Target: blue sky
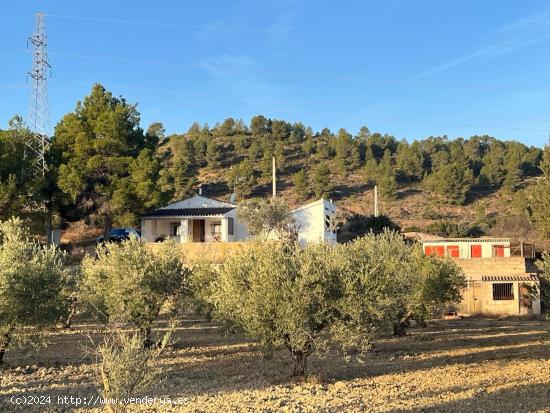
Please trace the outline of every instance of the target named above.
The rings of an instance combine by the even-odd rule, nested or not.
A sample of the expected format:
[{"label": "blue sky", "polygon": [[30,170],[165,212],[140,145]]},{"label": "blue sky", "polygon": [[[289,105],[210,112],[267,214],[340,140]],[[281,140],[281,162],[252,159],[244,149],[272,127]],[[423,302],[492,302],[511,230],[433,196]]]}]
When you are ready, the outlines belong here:
[{"label": "blue sky", "polygon": [[26,50],[26,38],[34,29],[34,13],[45,12],[49,40],[48,49],[53,71],[48,85],[52,128],[97,82],[131,102],[139,102],[143,128],[154,121],[163,121],[168,133],[186,131],[193,121],[213,123],[229,117],[248,119],[255,114],[305,123],[315,129],[344,127],[354,134],[363,124],[374,130],[410,140],[445,134],[451,137],[486,134],[540,146],[548,142],[550,120],[550,3],[541,0],[427,1],[390,0],[382,1],[164,1],[5,1],[0,6],[0,128],[16,113],[28,115],[28,92],[25,75],[31,66],[31,56]]}]

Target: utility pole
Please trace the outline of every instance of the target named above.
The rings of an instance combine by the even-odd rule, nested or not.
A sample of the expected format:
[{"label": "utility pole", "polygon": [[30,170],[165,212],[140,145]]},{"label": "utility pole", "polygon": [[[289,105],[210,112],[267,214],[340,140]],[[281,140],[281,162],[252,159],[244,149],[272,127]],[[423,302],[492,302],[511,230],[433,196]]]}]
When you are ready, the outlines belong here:
[{"label": "utility pole", "polygon": [[[30,84],[29,120],[31,134],[26,143],[30,150],[31,154],[35,159],[36,173],[41,176],[43,185],[46,184],[46,174],[48,167],[47,165],[46,154],[50,146],[50,122],[47,84],[48,74],[51,73],[51,66],[48,60],[47,49],[47,38],[43,12],[38,12],[36,18],[36,25],[34,33],[28,38],[27,47],[31,44],[33,61],[32,68],[28,73],[28,80]],[[46,232],[48,244],[51,242],[52,219],[51,204],[51,199],[44,199],[44,207],[46,214]]]},{"label": "utility pole", "polygon": [[272,198],[276,198],[276,165],[275,156],[273,156],[272,159]]},{"label": "utility pole", "polygon": [[377,185],[375,185],[374,188],[374,216],[377,217],[379,216],[378,197]]}]

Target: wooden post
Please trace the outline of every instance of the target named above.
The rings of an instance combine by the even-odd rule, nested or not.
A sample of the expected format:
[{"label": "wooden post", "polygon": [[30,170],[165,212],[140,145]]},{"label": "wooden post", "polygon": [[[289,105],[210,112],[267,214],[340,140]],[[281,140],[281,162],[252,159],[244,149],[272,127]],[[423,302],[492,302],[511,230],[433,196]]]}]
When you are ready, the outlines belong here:
[{"label": "wooden post", "polygon": [[377,185],[375,185],[374,188],[374,216],[377,217],[379,216],[378,201],[378,196]]},{"label": "wooden post", "polygon": [[272,159],[272,197],[275,198],[276,196],[276,165],[275,156],[273,156]]},{"label": "wooden post", "polygon": [[520,255],[523,259],[524,256],[523,241],[520,241]]}]

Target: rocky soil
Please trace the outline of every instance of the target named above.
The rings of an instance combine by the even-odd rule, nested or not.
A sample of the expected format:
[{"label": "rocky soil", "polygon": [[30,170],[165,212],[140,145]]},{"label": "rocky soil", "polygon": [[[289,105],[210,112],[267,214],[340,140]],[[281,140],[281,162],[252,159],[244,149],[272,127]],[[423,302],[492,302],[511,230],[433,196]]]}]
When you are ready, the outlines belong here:
[{"label": "rocky soil", "polygon": [[[389,337],[378,340],[368,360],[363,365],[356,362],[347,363],[335,355],[311,360],[308,377],[300,382],[289,378],[289,361],[285,352],[276,353],[273,358],[265,359],[256,344],[236,336],[223,336],[216,325],[201,320],[185,319],[177,330],[175,343],[162,360],[167,376],[159,387],[139,396],[163,398],[152,404],[131,405],[128,411],[209,412],[448,412],[485,412],[550,411],[550,343],[546,339],[550,324],[546,321],[479,320],[436,321],[425,329],[414,330],[406,338],[396,339]],[[51,344],[43,351],[15,351],[7,354],[0,385],[0,411],[101,411],[101,405],[94,405],[96,394],[96,362],[86,351],[96,326],[79,322],[74,330],[55,333],[50,338]],[[11,400],[31,396],[43,396],[34,400],[45,404],[14,405]],[[89,404],[77,406],[57,397],[71,396]]]}]

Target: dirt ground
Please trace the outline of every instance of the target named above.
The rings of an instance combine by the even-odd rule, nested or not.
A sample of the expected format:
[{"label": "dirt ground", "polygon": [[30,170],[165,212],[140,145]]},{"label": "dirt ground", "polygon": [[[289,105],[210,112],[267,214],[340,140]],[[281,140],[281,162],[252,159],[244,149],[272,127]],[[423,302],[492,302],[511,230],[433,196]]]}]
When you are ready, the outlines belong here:
[{"label": "dirt ground", "polygon": [[[176,342],[162,359],[168,375],[162,385],[142,396],[162,398],[151,404],[132,405],[130,411],[213,412],[330,412],[339,411],[362,412],[523,412],[550,411],[550,342],[545,341],[546,331],[550,330],[550,321],[481,320],[436,321],[424,329],[413,330],[407,337],[398,339],[389,337],[379,340],[365,364],[347,363],[334,355],[321,359],[313,357],[309,365],[309,377],[300,383],[289,378],[290,364],[284,350],[271,359],[265,359],[256,344],[236,336],[223,336],[216,325],[203,320],[189,318],[182,321],[176,333]],[[93,404],[97,393],[95,386],[95,361],[87,355],[85,348],[89,343],[86,333],[96,326],[79,322],[73,331],[64,331],[53,334],[48,349],[37,352],[16,351],[7,354],[0,387],[0,411],[101,411],[101,406],[79,406],[58,403],[58,396],[80,397],[80,403]],[[41,405],[14,405],[11,400],[31,395],[51,397]]]}]

